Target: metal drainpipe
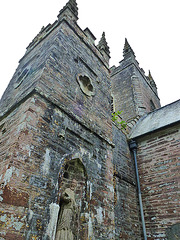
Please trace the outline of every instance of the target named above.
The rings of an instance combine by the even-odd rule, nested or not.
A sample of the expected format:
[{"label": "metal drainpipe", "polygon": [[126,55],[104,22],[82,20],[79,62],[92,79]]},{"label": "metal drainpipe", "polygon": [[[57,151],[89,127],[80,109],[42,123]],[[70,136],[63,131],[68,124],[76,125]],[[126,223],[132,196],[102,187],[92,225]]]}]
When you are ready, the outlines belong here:
[{"label": "metal drainpipe", "polygon": [[144,240],[147,240],[146,230],[144,217],[143,208],[142,202],[141,191],[140,187],[139,176],[137,162],[137,145],[135,141],[133,140],[131,140],[129,146],[131,151],[133,152],[135,164],[136,177],[137,181],[138,193],[139,202],[140,206],[140,210],[142,223],[143,230]]}]

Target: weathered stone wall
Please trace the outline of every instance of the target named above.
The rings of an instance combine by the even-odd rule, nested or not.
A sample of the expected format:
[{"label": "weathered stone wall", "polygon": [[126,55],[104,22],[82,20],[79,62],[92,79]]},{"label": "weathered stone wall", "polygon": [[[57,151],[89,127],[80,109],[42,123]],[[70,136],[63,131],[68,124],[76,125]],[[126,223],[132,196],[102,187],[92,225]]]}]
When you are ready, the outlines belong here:
[{"label": "weathered stone wall", "polygon": [[[37,91],[41,93],[53,102],[73,115],[81,122],[85,124],[99,134],[107,138],[112,139],[111,126],[110,99],[110,87],[109,72],[108,70],[91,48],[86,45],[79,36],[77,32],[76,35],[73,30],[70,28],[66,22],[62,22],[61,27],[57,32],[55,41],[51,43],[55,45],[51,49],[47,63],[37,87]],[[84,75],[88,76],[92,83],[94,95],[92,96],[88,96],[83,93],[77,80],[78,75]],[[75,29],[78,31],[79,28]]]},{"label": "weathered stone wall", "polygon": [[[67,162],[73,159],[78,159],[84,167],[87,176],[83,203],[79,203],[79,220],[84,226],[77,236],[81,239],[111,239],[114,235],[114,200],[113,177],[112,148],[110,144],[95,133],[91,131],[60,109],[39,95],[34,95],[21,105],[4,120],[6,131],[3,135],[4,136],[1,163],[4,164],[2,171],[1,178],[2,187],[1,192],[1,237],[5,239],[10,239],[14,238],[23,239],[53,239],[58,213],[59,197],[61,194],[60,183],[64,175],[64,167]],[[6,137],[11,132],[11,139]]]},{"label": "weathered stone wall", "polygon": [[29,181],[28,176],[35,171],[36,167],[36,163],[31,160],[31,153],[33,150],[32,141],[32,137],[33,133],[28,126],[34,125],[34,129],[36,126],[36,119],[38,116],[38,108],[35,113],[30,106],[31,105],[28,100],[25,104],[21,105],[18,107],[1,121],[1,126],[0,137],[1,141],[0,148],[0,182],[1,186],[0,195],[0,207],[1,211],[0,218],[0,237],[3,239],[24,239],[24,237],[26,226],[26,217],[28,213],[29,201],[30,198],[36,197],[30,194],[34,192],[29,191]]},{"label": "weathered stone wall", "polygon": [[[38,91],[43,95],[62,108],[71,113],[76,115],[79,120],[89,125],[101,134],[104,134],[111,139],[110,133],[111,129],[110,98],[110,89],[109,70],[102,55],[98,50],[93,43],[90,42],[84,31],[82,31],[78,25],[63,20],[48,33],[46,37],[39,42],[39,44],[26,53],[24,57],[20,61],[20,63],[11,81],[2,98],[0,105],[0,116],[2,116],[11,108],[34,90]],[[82,93],[79,84],[77,80],[77,76],[82,74],[88,76],[93,87],[93,95],[96,97],[88,97]],[[28,74],[23,78],[21,74],[28,68]],[[103,133],[103,129],[107,130],[107,126],[109,130]]]},{"label": "weathered stone wall", "polygon": [[114,110],[119,111],[123,110],[122,114],[122,118],[127,121],[130,121],[138,116],[141,116],[146,113],[152,111],[151,108],[150,100],[153,101],[156,108],[160,108],[160,101],[157,94],[153,89],[148,79],[145,75],[143,71],[139,68],[138,63],[135,59],[123,59],[120,64],[117,68],[111,69],[112,71],[111,77],[112,83],[112,95],[114,103]]},{"label": "weathered stone wall", "polygon": [[113,152],[114,176],[114,189],[115,219],[116,239],[141,239],[141,224],[139,214],[139,205],[137,195],[137,191],[135,175],[134,166],[134,161],[132,160],[126,136],[113,124],[113,142],[115,145]]},{"label": "weathered stone wall", "polygon": [[[168,237],[169,235],[169,229],[179,222],[179,210],[180,212],[179,201],[179,164],[180,164],[179,160],[180,145],[179,141],[180,137],[180,125],[176,124],[175,126],[170,126],[163,130],[160,130],[137,139],[138,145],[138,157],[137,155],[142,194],[142,198],[145,216],[145,219],[148,239],[152,240],[157,239],[166,239],[166,231],[168,231]],[[171,237],[167,239],[176,239],[171,233]]]},{"label": "weathered stone wall", "polygon": [[141,115],[152,111],[150,101],[152,101],[153,102],[156,109],[161,107],[159,98],[156,91],[155,92],[153,88],[151,85],[149,80],[145,75],[143,71],[138,69],[139,68],[135,68],[135,76],[137,77],[132,77],[132,80],[134,95],[136,99],[137,100],[135,100],[138,107],[138,110],[140,114]]},{"label": "weathered stone wall", "polygon": [[5,113],[6,113],[23,99],[34,90],[41,75],[43,70],[46,63],[46,53],[47,53],[50,46],[46,44],[40,44],[27,55],[19,61],[19,64],[12,78],[1,99],[0,104],[0,117],[3,117]]},{"label": "weathered stone wall", "polygon": [[1,101],[1,122],[2,148],[0,160],[2,164],[1,181],[2,185],[1,194],[1,207],[2,213],[0,218],[2,226],[1,237],[7,239],[17,238],[22,239],[53,239],[55,235],[61,194],[64,189],[69,186],[74,177],[78,182],[76,193],[76,198],[78,209],[77,217],[78,226],[77,239],[113,239],[115,230],[114,221],[114,199],[112,149],[112,128],[110,104],[110,91],[109,70],[102,55],[85,34],[74,21],[67,22],[64,18],[60,23],[56,21],[42,38],[28,49],[25,55],[20,61],[18,68],[9,85]]},{"label": "weathered stone wall", "polygon": [[112,74],[113,74],[111,78],[112,82],[112,94],[114,106],[114,111],[123,111],[121,117],[122,115],[123,120],[128,121],[126,120],[134,118],[137,114],[136,111],[136,107],[134,99],[132,84],[131,77],[133,75],[134,67],[132,64],[129,68],[121,72],[117,71],[117,73],[112,72]]}]

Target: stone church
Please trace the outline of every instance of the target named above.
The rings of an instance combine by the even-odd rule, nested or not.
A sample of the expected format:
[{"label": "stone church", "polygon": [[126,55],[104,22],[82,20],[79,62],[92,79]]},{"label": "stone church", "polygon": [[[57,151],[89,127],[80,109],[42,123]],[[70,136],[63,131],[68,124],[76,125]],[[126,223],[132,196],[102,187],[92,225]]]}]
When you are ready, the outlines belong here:
[{"label": "stone church", "polygon": [[[88,27],[84,30],[77,24],[78,16],[78,9],[76,0],[69,0],[57,17],[55,22],[44,27],[28,46],[25,55],[20,59],[19,64],[0,102],[0,236],[1,240],[10,240],[14,239],[23,240],[103,240],[120,239],[137,240],[146,239],[151,240],[180,239],[179,171],[180,161],[180,100],[161,108],[156,85],[151,73],[147,77],[136,59],[135,53],[126,39],[123,51],[123,58],[117,67],[109,67],[110,52],[104,32],[98,44],[95,46],[95,37]],[[123,112],[116,115],[117,120],[112,121],[112,114],[119,111]],[[121,127],[121,120],[126,121],[126,127]]]}]

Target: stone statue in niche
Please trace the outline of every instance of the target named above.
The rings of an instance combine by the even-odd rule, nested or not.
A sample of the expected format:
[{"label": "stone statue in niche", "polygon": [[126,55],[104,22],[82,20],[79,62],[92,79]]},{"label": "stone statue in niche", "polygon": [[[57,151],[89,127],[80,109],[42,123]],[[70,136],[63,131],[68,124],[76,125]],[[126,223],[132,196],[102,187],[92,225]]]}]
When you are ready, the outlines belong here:
[{"label": "stone statue in niche", "polygon": [[60,205],[60,213],[57,228],[56,236],[55,240],[74,240],[75,236],[74,232],[76,217],[76,208],[77,208],[75,200],[75,194],[74,192],[77,185],[77,181],[74,179],[73,178],[70,188],[64,189],[66,190],[62,193]]}]

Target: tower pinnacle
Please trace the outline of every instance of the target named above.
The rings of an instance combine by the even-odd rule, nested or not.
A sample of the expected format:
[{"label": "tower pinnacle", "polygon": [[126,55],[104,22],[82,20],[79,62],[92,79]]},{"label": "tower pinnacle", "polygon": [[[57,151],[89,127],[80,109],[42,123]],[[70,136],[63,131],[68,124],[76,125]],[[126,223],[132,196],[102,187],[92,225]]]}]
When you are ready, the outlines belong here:
[{"label": "tower pinnacle", "polygon": [[149,72],[148,76],[151,81],[153,80],[153,78],[151,74],[150,69]]},{"label": "tower pinnacle", "polygon": [[148,77],[151,85],[153,89],[156,93],[157,94],[158,94],[157,91],[157,87],[155,82],[151,74],[150,69],[149,72]]},{"label": "tower pinnacle", "polygon": [[125,42],[123,52],[123,56],[124,58],[130,55],[133,56],[134,56],[134,59],[136,57],[133,50],[132,49],[126,38],[125,37]]},{"label": "tower pinnacle", "polygon": [[[78,9],[76,0],[69,0],[63,8],[63,9],[60,10],[58,17],[59,18],[61,19],[62,18],[68,14],[72,19],[77,21],[78,19]],[[68,13],[68,10],[70,10],[71,14]],[[65,13],[66,11],[66,15]]]},{"label": "tower pinnacle", "polygon": [[109,47],[106,40],[105,33],[104,31],[102,34],[102,36],[97,46],[100,51],[103,50],[104,50],[107,55],[110,55],[110,52]]},{"label": "tower pinnacle", "polygon": [[150,84],[154,87],[156,87],[156,84],[151,74],[150,70],[149,69],[149,75],[148,75],[150,82]]}]

